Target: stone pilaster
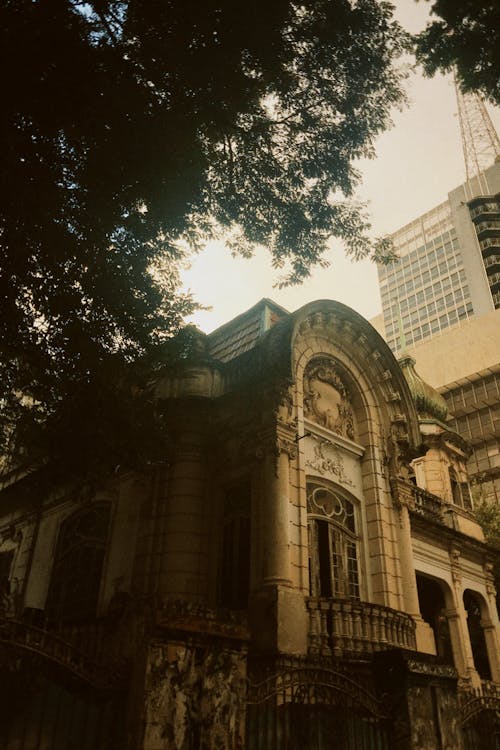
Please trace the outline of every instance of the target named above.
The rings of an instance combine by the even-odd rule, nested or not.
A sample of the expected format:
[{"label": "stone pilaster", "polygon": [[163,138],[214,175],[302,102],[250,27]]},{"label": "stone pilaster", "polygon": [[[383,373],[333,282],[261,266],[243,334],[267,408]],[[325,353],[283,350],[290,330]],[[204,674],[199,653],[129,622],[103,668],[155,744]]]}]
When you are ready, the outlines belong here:
[{"label": "stone pilaster", "polygon": [[475,667],[467,623],[467,614],[463,600],[462,577],[460,567],[460,550],[454,546],[450,551],[450,557],[453,586],[452,590],[455,608],[450,614],[450,633],[454,657],[459,657],[455,663],[460,676],[470,680],[473,687],[480,687],[481,681]]},{"label": "stone pilaster", "polygon": [[409,509],[413,504],[413,497],[410,491],[410,486],[397,483],[393,485],[393,496],[395,495],[398,508],[398,550],[399,554],[405,611],[412,616],[416,624],[416,632],[415,632],[417,651],[436,655],[436,646],[433,631],[429,624],[421,617],[413,553]]}]

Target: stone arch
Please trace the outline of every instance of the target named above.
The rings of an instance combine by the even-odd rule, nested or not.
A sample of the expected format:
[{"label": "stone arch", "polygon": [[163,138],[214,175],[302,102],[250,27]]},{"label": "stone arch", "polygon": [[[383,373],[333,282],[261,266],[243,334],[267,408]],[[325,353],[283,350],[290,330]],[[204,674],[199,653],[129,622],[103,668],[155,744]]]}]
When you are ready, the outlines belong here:
[{"label": "stone arch", "polygon": [[[408,468],[410,455],[420,443],[419,425],[415,407],[405,379],[391,351],[370,324],[353,311],[339,303],[320,301],[306,306],[293,315],[288,333],[291,379],[299,436],[306,433],[304,417],[304,380],[312,363],[319,361],[330,362],[341,384],[349,394],[356,434],[351,434],[360,450],[358,455],[361,478],[361,493],[367,545],[367,563],[370,599],[377,603],[399,609],[404,607],[396,537],[397,533],[388,474],[402,473],[404,465]],[[347,433],[342,437],[350,439]]]},{"label": "stone arch", "polygon": [[456,663],[455,654],[458,644],[453,643],[450,625],[449,614],[453,609],[453,593],[449,583],[438,577],[416,570],[416,578],[420,613],[423,619],[430,627],[434,636],[436,655],[451,663]]},{"label": "stone arch", "polygon": [[469,588],[465,588],[463,592],[463,602],[465,610],[467,614],[467,626],[475,669],[482,679],[490,680],[492,676],[491,653],[486,639],[485,628],[490,622],[490,614],[488,604],[481,593]]},{"label": "stone arch", "polygon": [[[357,405],[376,406],[381,410],[383,423],[389,434],[392,429],[402,445],[405,441],[412,449],[420,444],[420,434],[417,412],[407,383],[396,359],[386,343],[370,323],[352,309],[340,303],[329,300],[320,300],[308,304],[278,323],[263,337],[258,357],[260,370],[273,374],[273,379],[297,385],[303,373],[301,369],[314,354],[331,354],[346,364],[347,374],[355,364],[356,383],[362,375],[364,388],[357,395]],[[295,406],[300,409],[300,404],[296,401]]]}]

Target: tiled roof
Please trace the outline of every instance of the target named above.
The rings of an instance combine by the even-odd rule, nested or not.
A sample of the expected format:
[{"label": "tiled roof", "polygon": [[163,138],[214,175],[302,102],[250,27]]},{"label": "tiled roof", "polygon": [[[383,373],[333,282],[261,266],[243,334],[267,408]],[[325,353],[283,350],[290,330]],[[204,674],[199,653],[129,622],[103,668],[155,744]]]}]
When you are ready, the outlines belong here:
[{"label": "tiled roof", "polygon": [[227,362],[254,348],[259,338],[280,319],[290,313],[269,299],[263,299],[247,311],[208,335],[209,353],[220,362]]}]

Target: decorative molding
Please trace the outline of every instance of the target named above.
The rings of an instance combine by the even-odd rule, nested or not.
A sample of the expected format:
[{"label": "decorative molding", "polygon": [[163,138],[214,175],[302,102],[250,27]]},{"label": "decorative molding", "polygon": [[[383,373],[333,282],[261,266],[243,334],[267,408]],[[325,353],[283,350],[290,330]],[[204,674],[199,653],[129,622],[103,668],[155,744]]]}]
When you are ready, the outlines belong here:
[{"label": "decorative molding", "polygon": [[297,442],[278,436],[276,442],[276,455],[278,456],[282,453],[286,453],[292,461],[296,458],[298,450]]},{"label": "decorative molding", "polygon": [[407,664],[408,671],[412,673],[422,674],[437,677],[453,679],[457,679],[457,671],[453,666],[445,664],[438,664],[419,661],[412,659],[408,659]]},{"label": "decorative molding", "polygon": [[333,433],[328,429],[309,420],[305,419],[304,424],[305,430],[308,435],[314,438],[320,439],[323,443],[327,443],[351,454],[358,459],[363,456],[365,452],[365,448],[357,443],[336,433]]},{"label": "decorative molding", "polygon": [[347,486],[354,486],[354,484],[346,473],[342,458],[338,455],[334,446],[330,446],[330,450],[335,454],[332,456],[326,456],[323,452],[324,443],[320,442],[315,444],[314,451],[314,457],[306,459],[306,466],[316,471],[322,476],[329,474],[334,476],[338,482]]}]

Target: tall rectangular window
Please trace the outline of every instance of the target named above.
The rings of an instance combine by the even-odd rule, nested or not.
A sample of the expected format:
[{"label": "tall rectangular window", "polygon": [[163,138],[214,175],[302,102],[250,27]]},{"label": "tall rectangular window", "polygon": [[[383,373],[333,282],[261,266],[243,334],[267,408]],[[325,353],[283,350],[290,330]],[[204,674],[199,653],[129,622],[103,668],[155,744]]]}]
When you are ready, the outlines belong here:
[{"label": "tall rectangular window", "polygon": [[250,538],[251,524],[250,520],[251,502],[251,489],[250,482],[242,482],[227,489],[224,496],[222,524],[222,535],[220,555],[218,600],[220,606],[230,609],[240,610],[247,609],[250,584]]}]

